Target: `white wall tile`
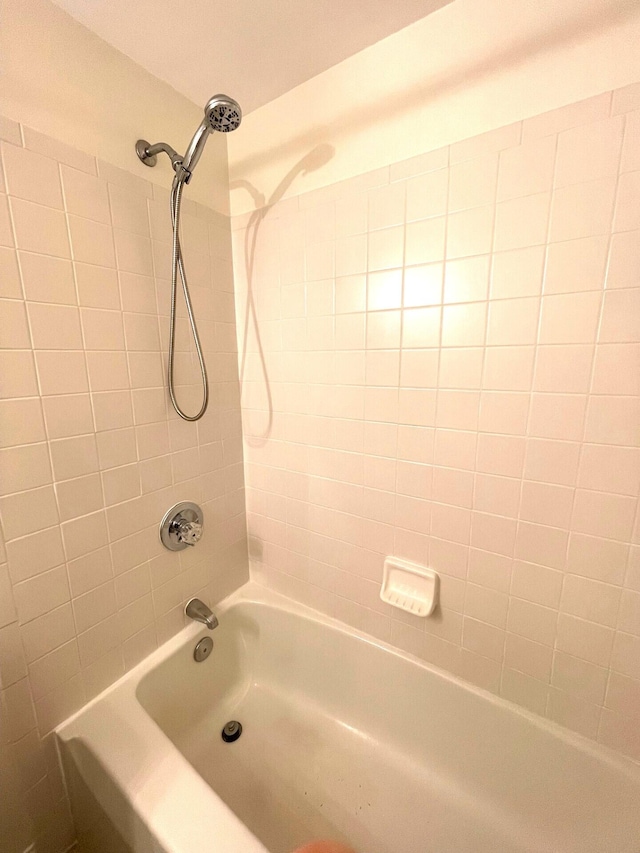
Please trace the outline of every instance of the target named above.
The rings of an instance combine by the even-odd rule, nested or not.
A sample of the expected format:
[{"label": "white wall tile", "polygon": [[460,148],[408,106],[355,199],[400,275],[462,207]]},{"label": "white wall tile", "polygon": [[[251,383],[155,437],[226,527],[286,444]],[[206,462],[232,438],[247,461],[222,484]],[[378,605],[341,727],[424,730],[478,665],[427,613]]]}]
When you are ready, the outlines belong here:
[{"label": "white wall tile", "polygon": [[617,176],[624,126],[622,117],[617,116],[600,121],[592,122],[585,125],[564,131],[559,134],[555,176],[555,185],[559,187],[594,179]]},{"label": "white wall tile", "polygon": [[18,198],[11,198],[11,213],[16,236],[16,244],[19,249],[55,256],[61,258],[70,258],[69,242],[65,217],[62,211]]},{"label": "white wall tile", "polygon": [[553,658],[553,649],[514,634],[507,633],[505,645],[505,664],[512,669],[530,676],[544,682],[548,682],[551,675],[551,669]]},{"label": "white wall tile", "polygon": [[7,191],[11,196],[55,208],[62,209],[63,203],[58,164],[55,160],[18,146],[2,144],[2,154],[7,180]]},{"label": "white wall tile", "polygon": [[610,228],[613,211],[616,183],[614,178],[601,178],[560,188],[554,191],[551,214],[550,237],[553,242],[583,238],[607,233]]}]

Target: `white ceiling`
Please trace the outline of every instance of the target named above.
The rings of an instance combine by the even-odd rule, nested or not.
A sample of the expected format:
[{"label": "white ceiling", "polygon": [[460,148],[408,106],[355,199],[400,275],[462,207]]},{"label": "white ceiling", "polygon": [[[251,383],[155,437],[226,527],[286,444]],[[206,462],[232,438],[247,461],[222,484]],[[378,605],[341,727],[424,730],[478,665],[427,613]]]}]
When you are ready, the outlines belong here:
[{"label": "white ceiling", "polygon": [[246,114],[339,62],[446,5],[453,0],[133,0],[53,0],[62,8],[109,43],[196,103],[202,105],[216,92],[225,92],[238,100]]}]

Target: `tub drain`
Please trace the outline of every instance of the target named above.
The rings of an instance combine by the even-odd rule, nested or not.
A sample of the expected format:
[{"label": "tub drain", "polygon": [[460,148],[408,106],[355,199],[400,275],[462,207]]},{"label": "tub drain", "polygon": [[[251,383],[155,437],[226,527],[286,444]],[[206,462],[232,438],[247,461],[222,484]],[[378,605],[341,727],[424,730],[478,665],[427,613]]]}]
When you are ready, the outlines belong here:
[{"label": "tub drain", "polygon": [[242,727],[241,723],[235,720],[227,722],[223,728],[221,734],[223,741],[227,742],[227,743],[236,741],[240,736],[242,732]]}]

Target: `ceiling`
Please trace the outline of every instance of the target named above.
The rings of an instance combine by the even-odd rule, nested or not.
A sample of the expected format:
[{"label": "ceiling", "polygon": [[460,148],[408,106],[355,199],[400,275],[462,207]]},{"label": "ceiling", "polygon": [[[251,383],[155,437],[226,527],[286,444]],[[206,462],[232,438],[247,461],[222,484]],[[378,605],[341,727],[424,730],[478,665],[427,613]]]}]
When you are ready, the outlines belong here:
[{"label": "ceiling", "polygon": [[110,44],[196,103],[204,104],[213,93],[226,92],[239,100],[245,113],[261,106],[341,61],[446,5],[453,0],[134,0],[53,0],[63,9]]}]

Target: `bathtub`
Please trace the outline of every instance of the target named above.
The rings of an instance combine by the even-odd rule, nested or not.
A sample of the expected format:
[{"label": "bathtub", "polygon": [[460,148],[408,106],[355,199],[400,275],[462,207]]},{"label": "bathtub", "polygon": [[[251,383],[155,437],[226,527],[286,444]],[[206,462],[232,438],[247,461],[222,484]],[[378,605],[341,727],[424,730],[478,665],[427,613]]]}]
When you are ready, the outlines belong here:
[{"label": "bathtub", "polygon": [[[221,624],[213,633],[192,624],[57,729],[57,735],[82,851],[157,853],[287,853],[314,837],[347,841],[361,853],[636,853],[640,850],[640,767],[587,741],[316,612],[248,583],[215,609]],[[208,634],[215,641],[211,655],[199,664],[192,658],[195,642]],[[232,719],[243,725],[241,738],[227,744],[221,737],[222,727]]]}]

